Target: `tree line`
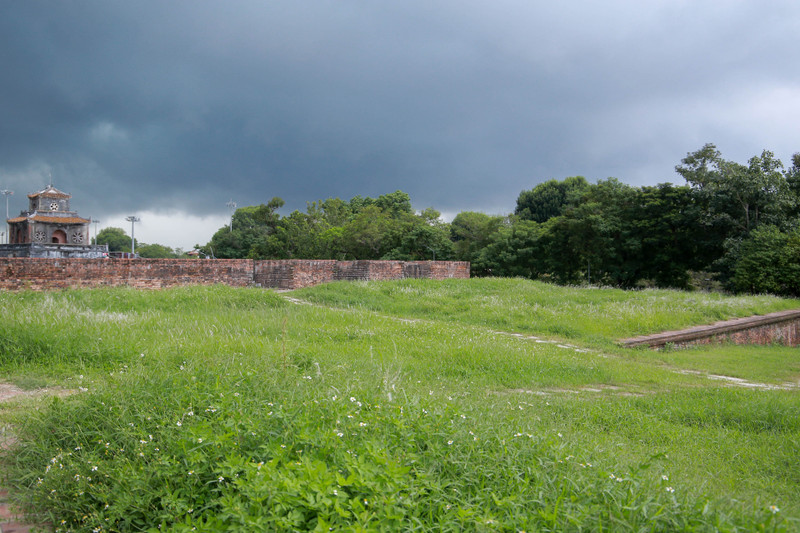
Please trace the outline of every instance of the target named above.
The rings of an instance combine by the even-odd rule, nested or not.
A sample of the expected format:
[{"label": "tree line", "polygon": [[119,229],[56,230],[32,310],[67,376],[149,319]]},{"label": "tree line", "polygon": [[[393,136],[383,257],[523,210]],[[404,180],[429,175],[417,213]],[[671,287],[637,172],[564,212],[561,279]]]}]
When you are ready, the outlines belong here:
[{"label": "tree line", "polygon": [[219,229],[207,244],[196,246],[205,257],[271,259],[340,259],[455,260],[470,261],[473,276],[518,276],[567,284],[592,284],[631,288],[652,286],[688,289],[712,280],[714,285],[734,292],[767,292],[791,296],[800,296],[800,153],[794,155],[788,168],[767,149],[744,164],[726,160],[712,143],[686,155],[675,168],[686,184],[661,183],[653,186],[629,186],[612,177],[592,183],[581,176],[552,179],[520,193],[513,214],[493,215],[470,211],[460,212],[447,224],[433,207],[415,212],[408,194],[400,190],[374,198],[357,196],[347,201],[335,197],[308,203],[305,212],[296,210],[284,217],[277,212],[285,203],[277,196],[265,204],[238,208],[229,224]]},{"label": "tree line", "polygon": [[[107,227],[99,231],[96,237],[91,240],[93,244],[107,245],[110,252],[130,252],[132,245],[132,239],[122,228],[112,227]],[[189,257],[179,248],[173,248],[157,243],[152,244],[142,243],[137,239],[133,239],[133,243],[137,254],[141,257],[148,258],[176,258]]]}]

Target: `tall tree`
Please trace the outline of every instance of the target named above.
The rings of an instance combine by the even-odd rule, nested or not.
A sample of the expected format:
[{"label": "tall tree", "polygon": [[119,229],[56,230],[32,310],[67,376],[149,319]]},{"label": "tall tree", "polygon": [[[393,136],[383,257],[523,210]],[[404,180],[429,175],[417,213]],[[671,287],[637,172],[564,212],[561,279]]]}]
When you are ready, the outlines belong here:
[{"label": "tall tree", "polygon": [[457,214],[450,224],[450,237],[453,242],[454,257],[458,260],[471,262],[472,273],[476,275],[486,275],[485,271],[479,270],[478,259],[480,252],[491,243],[493,235],[501,229],[505,217],[487,215],[483,213],[466,211]]},{"label": "tall tree", "polygon": [[747,165],[725,160],[713,144],[706,144],[701,149],[686,156],[675,169],[699,193],[699,197],[705,201],[709,224],[722,223],[727,229],[728,236],[744,235],[763,222],[781,225],[785,223],[794,201],[785,175],[781,172],[783,165],[770,151],[764,150],[761,155],[750,158]]},{"label": "tall tree", "polygon": [[583,176],[566,177],[562,182],[554,179],[539,184],[530,190],[522,191],[517,200],[515,215],[525,220],[530,220],[541,223],[562,214],[565,207],[577,201],[589,185]]},{"label": "tall tree", "polygon": [[[99,231],[96,237],[95,242],[100,245],[107,244],[110,252],[130,252],[131,248],[131,237],[127,235],[123,229],[115,227],[108,227]],[[133,241],[138,249],[138,240]]]}]

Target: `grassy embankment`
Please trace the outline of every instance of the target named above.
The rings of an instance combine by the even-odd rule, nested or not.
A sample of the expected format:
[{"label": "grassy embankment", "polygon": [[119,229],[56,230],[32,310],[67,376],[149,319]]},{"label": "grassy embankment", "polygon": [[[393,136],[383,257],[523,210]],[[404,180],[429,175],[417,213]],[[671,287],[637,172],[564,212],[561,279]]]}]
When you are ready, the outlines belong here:
[{"label": "grassy embankment", "polygon": [[621,349],[613,343],[618,338],[800,306],[800,302],[766,297],[728,297],[698,293],[564,288],[517,280],[470,280],[443,282],[409,280],[400,282],[333,284],[291,293],[317,306],[297,305],[270,291],[219,287],[140,292],[126,289],[0,294],[0,374],[22,386],[61,385],[81,391],[67,398],[0,405],[3,423],[12,424],[19,442],[5,458],[7,479],[23,500],[62,530],[240,530],[356,528],[438,530],[714,530],[798,529],[800,490],[800,406],[798,390],[750,390],[707,379],[706,371],[776,385],[799,379],[800,359],[797,349],[777,347],[713,347],[663,352]]}]

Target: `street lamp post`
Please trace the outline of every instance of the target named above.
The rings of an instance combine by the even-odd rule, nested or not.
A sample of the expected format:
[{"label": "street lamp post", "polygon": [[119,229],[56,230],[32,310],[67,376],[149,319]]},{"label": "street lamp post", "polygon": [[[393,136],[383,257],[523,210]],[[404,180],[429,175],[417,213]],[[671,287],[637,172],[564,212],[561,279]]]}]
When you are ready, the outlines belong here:
[{"label": "street lamp post", "polygon": [[3,194],[6,198],[6,231],[5,233],[6,237],[5,239],[7,244],[9,241],[9,228],[8,224],[9,214],[9,203],[8,205],[9,196],[14,194],[14,192],[10,190],[2,189],[4,190],[0,190],[0,194]]},{"label": "street lamp post", "polygon": [[97,245],[97,228],[100,221],[95,219],[92,219],[92,223],[94,224],[95,228],[94,244]]},{"label": "street lamp post", "polygon": [[233,218],[237,206],[236,202],[235,202],[231,199],[230,201],[226,203],[226,206],[230,208],[231,213],[230,222],[230,226],[229,231],[232,232],[232,226]]},{"label": "street lamp post", "polygon": [[131,255],[133,256],[135,253],[135,248],[134,229],[135,223],[140,221],[140,218],[133,215],[126,217],[126,221],[131,222]]}]

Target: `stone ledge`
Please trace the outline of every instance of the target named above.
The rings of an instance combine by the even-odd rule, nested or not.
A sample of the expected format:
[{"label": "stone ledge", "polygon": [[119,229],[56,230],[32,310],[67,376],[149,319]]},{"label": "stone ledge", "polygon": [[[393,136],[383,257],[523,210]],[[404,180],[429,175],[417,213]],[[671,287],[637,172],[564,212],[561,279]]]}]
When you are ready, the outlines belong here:
[{"label": "stone ledge", "polygon": [[[751,330],[756,330],[760,328],[781,327],[793,322],[800,322],[800,310],[796,309],[771,313],[769,314],[722,321],[709,325],[699,326],[677,331],[671,331],[621,340],[620,344],[625,347],[648,346],[652,348],[658,348],[670,344],[685,344],[707,342],[713,339]],[[794,345],[794,341],[789,343]]]}]

